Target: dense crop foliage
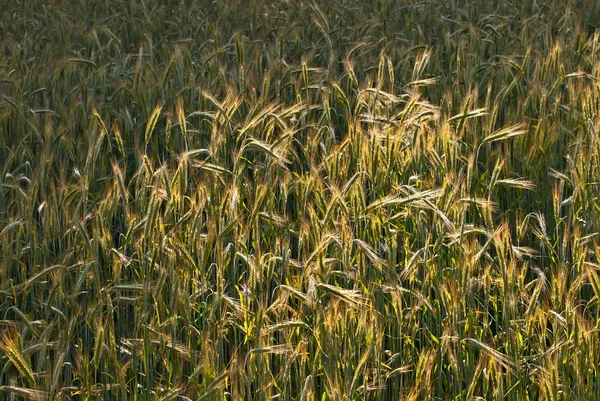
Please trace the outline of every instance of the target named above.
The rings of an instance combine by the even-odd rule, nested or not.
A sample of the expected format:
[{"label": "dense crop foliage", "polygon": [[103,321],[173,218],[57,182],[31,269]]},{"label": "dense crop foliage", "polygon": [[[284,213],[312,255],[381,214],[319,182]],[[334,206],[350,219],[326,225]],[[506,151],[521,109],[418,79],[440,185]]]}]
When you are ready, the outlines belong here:
[{"label": "dense crop foliage", "polygon": [[600,399],[600,82],[600,5],[591,0],[483,1],[189,1],[9,0],[0,6],[0,279],[0,400],[65,400],[589,400]]}]

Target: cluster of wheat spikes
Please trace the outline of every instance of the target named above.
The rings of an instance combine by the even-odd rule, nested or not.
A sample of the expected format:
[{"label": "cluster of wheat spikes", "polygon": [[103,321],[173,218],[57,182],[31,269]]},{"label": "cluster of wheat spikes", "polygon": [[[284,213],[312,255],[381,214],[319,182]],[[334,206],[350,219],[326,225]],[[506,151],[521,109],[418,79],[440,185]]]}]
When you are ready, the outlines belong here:
[{"label": "cluster of wheat spikes", "polygon": [[14,0],[0,7],[0,290],[0,400],[298,400],[600,400],[600,40],[600,6],[595,0],[479,1],[258,1]]}]

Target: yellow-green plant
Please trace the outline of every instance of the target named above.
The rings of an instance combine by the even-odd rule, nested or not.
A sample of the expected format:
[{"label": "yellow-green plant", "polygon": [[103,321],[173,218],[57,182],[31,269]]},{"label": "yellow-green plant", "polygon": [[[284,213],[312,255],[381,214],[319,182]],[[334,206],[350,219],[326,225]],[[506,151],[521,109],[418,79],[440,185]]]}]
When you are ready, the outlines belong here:
[{"label": "yellow-green plant", "polygon": [[15,400],[513,400],[600,400],[600,245],[600,136],[599,3],[590,0],[484,1],[216,1],[11,1],[0,8],[0,283],[0,399]]}]

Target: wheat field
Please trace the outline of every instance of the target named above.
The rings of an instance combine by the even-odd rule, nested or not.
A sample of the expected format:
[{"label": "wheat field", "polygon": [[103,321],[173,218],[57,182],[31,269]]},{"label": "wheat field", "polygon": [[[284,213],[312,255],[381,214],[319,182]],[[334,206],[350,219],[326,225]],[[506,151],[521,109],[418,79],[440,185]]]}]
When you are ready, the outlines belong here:
[{"label": "wheat field", "polygon": [[483,1],[143,0],[6,0],[0,8],[0,276],[0,400],[260,401],[459,400],[600,400],[600,3],[592,0]]}]

